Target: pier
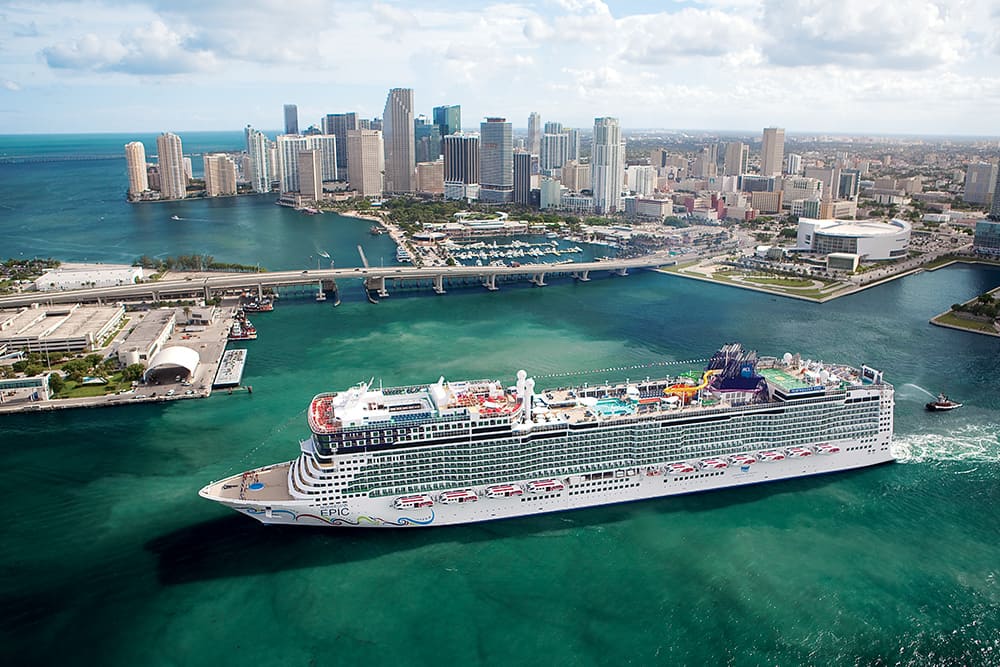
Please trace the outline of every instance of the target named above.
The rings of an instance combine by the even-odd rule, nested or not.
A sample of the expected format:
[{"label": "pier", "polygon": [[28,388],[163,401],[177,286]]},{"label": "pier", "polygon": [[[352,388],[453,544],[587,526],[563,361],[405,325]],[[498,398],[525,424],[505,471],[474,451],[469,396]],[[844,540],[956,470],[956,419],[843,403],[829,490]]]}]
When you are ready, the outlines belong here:
[{"label": "pier", "polygon": [[239,385],[241,380],[247,354],[247,349],[230,349],[225,352],[219,364],[218,370],[213,383],[213,388],[221,388],[234,387]]}]

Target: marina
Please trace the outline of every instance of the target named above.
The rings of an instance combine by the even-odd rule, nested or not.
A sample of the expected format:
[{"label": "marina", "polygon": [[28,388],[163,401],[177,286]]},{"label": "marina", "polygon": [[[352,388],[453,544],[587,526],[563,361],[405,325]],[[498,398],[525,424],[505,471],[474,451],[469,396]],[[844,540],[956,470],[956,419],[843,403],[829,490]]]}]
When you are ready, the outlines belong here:
[{"label": "marina", "polygon": [[226,388],[238,386],[241,382],[247,355],[247,349],[228,349],[223,355],[213,383],[213,388]]}]

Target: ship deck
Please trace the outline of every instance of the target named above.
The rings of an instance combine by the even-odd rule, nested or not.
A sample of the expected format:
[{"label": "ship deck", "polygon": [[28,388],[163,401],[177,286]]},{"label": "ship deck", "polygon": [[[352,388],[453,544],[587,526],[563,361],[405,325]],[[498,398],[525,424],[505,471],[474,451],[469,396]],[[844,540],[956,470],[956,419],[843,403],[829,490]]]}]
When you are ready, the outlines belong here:
[{"label": "ship deck", "polygon": [[288,474],[290,462],[285,462],[235,475],[213,483],[203,488],[200,495],[214,500],[235,502],[242,501],[260,502],[273,501],[287,501],[293,499],[288,490]]}]

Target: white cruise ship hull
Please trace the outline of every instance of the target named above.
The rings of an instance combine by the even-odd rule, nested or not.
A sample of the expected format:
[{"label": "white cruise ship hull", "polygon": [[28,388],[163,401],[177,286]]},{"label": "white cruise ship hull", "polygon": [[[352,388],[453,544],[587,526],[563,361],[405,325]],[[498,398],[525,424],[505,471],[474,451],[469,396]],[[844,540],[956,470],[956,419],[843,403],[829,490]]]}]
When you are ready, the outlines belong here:
[{"label": "white cruise ship hull", "polygon": [[524,492],[520,497],[486,498],[485,488],[473,488],[479,496],[477,501],[451,504],[436,502],[428,508],[396,509],[393,497],[362,497],[324,503],[306,500],[274,501],[255,501],[251,490],[245,499],[224,500],[213,496],[212,487],[224,484],[225,480],[205,488],[201,493],[266,524],[281,524],[344,527],[415,527],[452,525],[504,519],[714,490],[838,472],[892,462],[894,458],[890,450],[890,435],[882,434],[875,443],[864,445],[849,441],[834,442],[841,450],[831,454],[813,454],[803,458],[788,457],[779,461],[767,462],[759,460],[750,466],[731,464],[726,469],[701,469],[685,474],[649,474],[650,468],[634,468],[609,471],[610,476],[599,480],[586,480],[571,477],[559,479],[566,485],[562,491],[545,493]]}]

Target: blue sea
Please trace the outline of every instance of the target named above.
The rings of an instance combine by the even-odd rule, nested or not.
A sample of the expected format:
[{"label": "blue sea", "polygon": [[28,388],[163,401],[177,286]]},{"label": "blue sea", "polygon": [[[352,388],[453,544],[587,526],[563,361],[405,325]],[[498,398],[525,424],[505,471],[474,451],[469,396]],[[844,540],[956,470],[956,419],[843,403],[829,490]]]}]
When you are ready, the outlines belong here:
[{"label": "blue sea", "polygon": [[[950,305],[1000,285],[1000,268],[961,265],[911,276],[821,306],[653,273],[546,286],[504,285],[496,294],[477,288],[397,293],[372,306],[357,285],[341,285],[342,306],[285,298],[274,312],[257,315],[244,380],[255,392],[165,404],[0,417],[0,458],[5,516],[0,544],[0,654],[4,664],[183,665],[514,664],[623,665],[1000,665],[1000,340],[931,326],[927,320]],[[736,340],[767,355],[798,351],[808,358],[874,365],[896,386],[896,464],[831,476],[491,523],[428,530],[362,531],[266,527],[197,497],[204,483],[251,467],[293,458],[307,430],[304,411],[312,395],[374,377],[389,385],[483,376],[510,380],[523,367],[544,385],[644,377],[655,362],[707,358],[720,344]],[[0,256],[48,256],[75,261],[129,262],[138,256],[200,252],[228,262],[257,263],[272,269],[309,268],[323,250],[343,266],[357,265],[359,242],[370,258],[395,256],[391,240],[367,235],[367,223],[334,215],[304,216],[274,205],[269,197],[136,205],[125,204],[124,142],[151,136],[0,136]],[[182,133],[186,153],[240,148],[242,134]],[[951,414],[927,414],[922,405],[941,390],[966,404]]]}]

